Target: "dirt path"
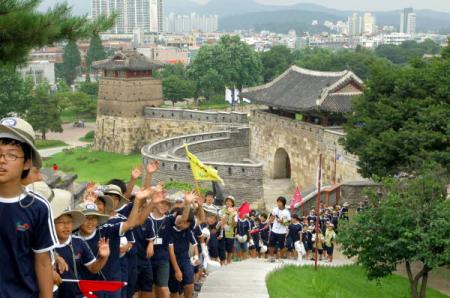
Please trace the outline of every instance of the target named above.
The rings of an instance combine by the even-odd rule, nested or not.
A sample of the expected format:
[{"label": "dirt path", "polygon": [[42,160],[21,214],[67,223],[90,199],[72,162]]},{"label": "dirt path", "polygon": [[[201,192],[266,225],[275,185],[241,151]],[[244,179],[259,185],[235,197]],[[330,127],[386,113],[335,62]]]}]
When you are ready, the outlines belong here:
[{"label": "dirt path", "polygon": [[95,123],[85,123],[85,128],[74,128],[72,123],[68,124],[62,124],[63,129],[62,133],[47,133],[47,139],[58,140],[64,141],[66,143],[70,146],[82,146],[87,143],[79,141],[80,138],[85,136],[89,131],[95,130]]}]

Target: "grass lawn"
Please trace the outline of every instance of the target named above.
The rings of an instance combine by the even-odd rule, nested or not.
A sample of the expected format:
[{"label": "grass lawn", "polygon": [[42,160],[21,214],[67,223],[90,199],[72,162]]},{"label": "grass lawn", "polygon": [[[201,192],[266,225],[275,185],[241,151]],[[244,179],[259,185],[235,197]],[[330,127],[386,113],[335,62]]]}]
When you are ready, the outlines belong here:
[{"label": "grass lawn", "polygon": [[49,168],[55,163],[59,166],[62,171],[66,172],[77,173],[79,181],[94,181],[100,183],[104,183],[113,178],[123,179],[127,181],[129,180],[131,169],[142,162],[142,158],[140,154],[124,155],[98,151],[93,151],[88,148],[78,148],[76,149],[66,150],[53,156],[45,161],[44,165]]},{"label": "grass lawn", "polygon": [[[355,266],[349,266],[333,268],[329,268],[319,267],[317,272],[314,272],[314,268],[310,266],[306,267],[289,266],[277,271],[271,273],[267,280],[268,291],[271,298],[298,298],[309,297],[313,298],[338,297],[348,298],[352,297],[377,298],[382,297],[397,298],[406,298],[410,297],[409,290],[409,284],[406,278],[395,275],[382,279],[378,284],[377,281],[368,281],[364,271],[361,267]],[[441,298],[448,297],[433,289],[427,289],[427,298]]]},{"label": "grass lawn", "polygon": [[[83,182],[94,181],[103,184],[114,178],[122,179],[127,183],[130,177],[131,171],[133,167],[142,163],[142,157],[140,154],[124,155],[98,151],[94,151],[88,148],[77,148],[64,151],[44,160],[44,167],[51,167],[56,163],[62,171],[78,174],[78,181]],[[173,189],[183,191],[191,191],[195,187],[189,183],[173,181],[174,182],[166,182],[165,189]],[[201,192],[205,193],[208,189],[201,188]],[[142,185],[140,179],[137,184]]]},{"label": "grass lawn", "polygon": [[77,117],[75,113],[76,112],[66,110],[61,112],[60,116],[62,123],[66,124],[67,123],[72,123],[76,121],[77,120],[82,120],[85,122],[94,122],[96,121],[96,117],[94,116],[82,116],[78,118]]},{"label": "grass lawn", "polygon": [[57,147],[67,146],[68,145],[64,142],[60,140],[37,140],[36,143],[36,147],[39,149],[43,149]]},{"label": "grass lawn", "polygon": [[95,132],[93,131],[89,131],[85,136],[80,138],[79,140],[83,142],[87,142],[90,143],[94,141],[95,136]]}]

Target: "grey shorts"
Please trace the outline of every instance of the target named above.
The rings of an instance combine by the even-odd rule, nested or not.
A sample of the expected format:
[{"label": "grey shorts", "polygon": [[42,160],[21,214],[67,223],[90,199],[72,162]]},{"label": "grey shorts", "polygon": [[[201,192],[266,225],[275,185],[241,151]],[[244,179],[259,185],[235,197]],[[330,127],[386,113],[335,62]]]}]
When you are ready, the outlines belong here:
[{"label": "grey shorts", "polygon": [[234,243],[236,250],[236,252],[247,252],[248,250],[248,244],[247,242],[243,243],[241,243],[236,239],[235,238],[235,243]]},{"label": "grey shorts", "polygon": [[169,262],[163,262],[165,263],[152,264],[153,274],[153,280],[156,286],[161,287],[168,287],[169,275],[169,271],[170,267]]}]

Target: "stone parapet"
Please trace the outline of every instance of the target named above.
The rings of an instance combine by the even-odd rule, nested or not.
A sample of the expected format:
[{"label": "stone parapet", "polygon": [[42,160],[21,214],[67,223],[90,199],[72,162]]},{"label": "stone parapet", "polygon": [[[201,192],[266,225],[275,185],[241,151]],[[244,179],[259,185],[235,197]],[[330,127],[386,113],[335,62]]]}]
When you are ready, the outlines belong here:
[{"label": "stone parapet", "polygon": [[[211,160],[203,159],[202,161],[207,165],[212,166],[218,170],[219,174],[225,183],[224,190],[225,195],[231,194],[236,197],[239,203],[245,200],[252,202],[259,200],[263,197],[263,175],[262,164],[254,161],[248,158],[248,146],[249,128],[240,128],[230,131],[220,131],[187,135],[165,139],[143,147],[142,152],[145,165],[155,159],[160,161],[160,169],[153,178],[154,183],[161,181],[180,181],[193,183],[192,174],[189,163],[185,157],[185,151],[182,144],[188,144],[191,152],[201,158],[202,154],[209,154]],[[208,188],[212,188],[210,182],[202,182],[201,185]],[[234,159],[237,162],[229,162]]]},{"label": "stone parapet", "polygon": [[204,111],[192,110],[178,109],[160,108],[146,107],[144,112],[145,118],[150,119],[171,119],[177,121],[196,121],[216,123],[232,124],[236,124],[240,125],[248,123],[247,114],[243,113],[235,112],[222,112]]}]

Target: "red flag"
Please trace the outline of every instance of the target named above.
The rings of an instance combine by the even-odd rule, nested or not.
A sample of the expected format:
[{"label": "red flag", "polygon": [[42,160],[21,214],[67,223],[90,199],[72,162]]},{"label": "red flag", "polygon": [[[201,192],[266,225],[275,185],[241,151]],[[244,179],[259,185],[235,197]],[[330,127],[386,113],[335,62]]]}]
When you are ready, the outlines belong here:
[{"label": "red flag", "polygon": [[246,201],[245,201],[238,210],[239,214],[240,219],[241,218],[247,214],[251,213],[250,212],[250,206],[248,202]]},{"label": "red flag", "polygon": [[303,200],[300,192],[300,188],[297,186],[294,194],[293,199],[290,205],[290,208],[293,213],[294,211],[294,209],[300,205],[302,205],[301,204]]},{"label": "red flag", "polygon": [[128,284],[126,282],[114,281],[106,281],[84,280],[65,280],[64,278],[63,282],[78,282],[79,286],[80,289],[83,295],[88,298],[97,298],[97,297],[93,292],[103,291],[110,292],[114,292],[118,291]]}]

